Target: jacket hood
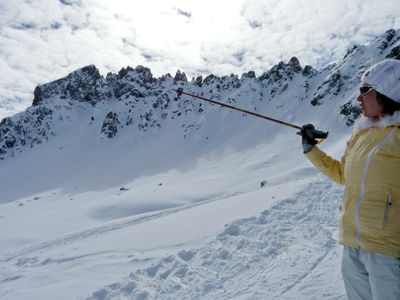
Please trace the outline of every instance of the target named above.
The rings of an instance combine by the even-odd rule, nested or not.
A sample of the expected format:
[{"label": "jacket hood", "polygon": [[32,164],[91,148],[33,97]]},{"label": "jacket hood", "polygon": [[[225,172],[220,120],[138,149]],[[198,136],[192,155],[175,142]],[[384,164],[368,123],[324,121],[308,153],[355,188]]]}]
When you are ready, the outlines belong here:
[{"label": "jacket hood", "polygon": [[400,111],[396,111],[393,115],[389,115],[381,118],[378,120],[376,120],[372,118],[368,118],[363,115],[356,121],[353,128],[354,128],[354,132],[358,132],[372,127],[379,127],[384,128],[389,126],[400,125]]}]

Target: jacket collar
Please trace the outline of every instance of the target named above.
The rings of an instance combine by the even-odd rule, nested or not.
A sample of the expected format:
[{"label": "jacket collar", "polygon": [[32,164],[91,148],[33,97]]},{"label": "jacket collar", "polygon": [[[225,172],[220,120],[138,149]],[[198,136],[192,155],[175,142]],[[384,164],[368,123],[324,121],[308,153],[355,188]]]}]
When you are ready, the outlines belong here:
[{"label": "jacket collar", "polygon": [[378,127],[383,128],[391,126],[400,126],[400,111],[396,111],[393,115],[389,115],[381,118],[378,120],[376,120],[372,118],[368,118],[362,115],[361,116],[355,123],[353,129],[354,127],[354,132],[358,132],[372,127]]}]

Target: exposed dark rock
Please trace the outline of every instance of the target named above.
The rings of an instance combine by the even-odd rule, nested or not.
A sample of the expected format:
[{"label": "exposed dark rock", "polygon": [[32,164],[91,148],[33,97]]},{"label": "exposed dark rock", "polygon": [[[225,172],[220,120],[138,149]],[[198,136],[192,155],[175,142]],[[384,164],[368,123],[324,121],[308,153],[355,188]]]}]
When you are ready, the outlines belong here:
[{"label": "exposed dark rock", "polygon": [[127,75],[129,73],[127,72],[134,71],[134,69],[129,66],[126,68],[122,68],[118,73],[118,78],[121,79]]},{"label": "exposed dark rock", "polygon": [[172,76],[168,73],[164,75],[159,78],[159,81],[162,82],[166,82],[170,80],[173,81],[173,80]]},{"label": "exposed dark rock", "polygon": [[347,58],[357,51],[358,50],[358,46],[356,45],[354,45],[352,49],[348,50],[343,59],[346,60],[346,58]]},{"label": "exposed dark rock", "polygon": [[106,82],[95,66],[90,65],[71,73],[67,76],[58,80],[46,84],[40,85],[35,88],[34,95],[33,106],[37,106],[45,101],[54,100],[57,96],[61,99],[69,99],[80,102],[88,102],[93,105],[102,100],[108,99],[112,96]]},{"label": "exposed dark rock", "polygon": [[203,79],[202,81],[202,76],[197,76],[195,80],[192,80],[192,83],[197,86],[200,87],[202,87],[202,83]]},{"label": "exposed dark rock", "polygon": [[14,124],[11,118],[8,117],[1,120],[0,125],[0,134],[4,134],[8,132],[10,129],[14,127]]},{"label": "exposed dark rock", "polygon": [[385,50],[389,45],[392,40],[396,35],[396,33],[394,29],[389,29],[391,30],[386,31],[380,45],[378,47],[381,51]]},{"label": "exposed dark rock", "polygon": [[214,75],[215,74],[211,74],[209,75],[204,79],[203,84],[204,85],[209,85],[215,83],[220,82],[220,78]]},{"label": "exposed dark rock", "polygon": [[155,82],[156,80],[153,76],[150,69],[141,65],[140,65],[135,68],[135,72],[138,74],[138,78],[140,79],[142,83],[146,84],[150,84]]},{"label": "exposed dark rock", "polygon": [[44,106],[38,106],[32,113],[32,114],[37,116],[37,120],[39,121],[43,121],[47,116],[51,116],[53,113],[54,112],[50,109]]},{"label": "exposed dark rock", "polygon": [[187,82],[187,78],[185,73],[180,71],[179,69],[176,73],[175,78],[174,76],[174,81],[176,82],[180,81]]},{"label": "exposed dark rock", "polygon": [[193,84],[199,87],[202,87],[202,76],[198,76],[193,82]]},{"label": "exposed dark rock", "polygon": [[119,99],[127,98],[131,97],[138,98],[143,98],[147,96],[150,92],[153,87],[153,84],[157,81],[154,79],[150,69],[139,65],[134,69],[130,67],[124,68],[120,70],[118,76],[116,80],[111,76],[107,77],[108,82],[114,92],[114,96]]},{"label": "exposed dark rock", "polygon": [[359,116],[360,116],[362,112],[360,108],[358,106],[354,106],[351,101],[350,101],[340,107],[341,108],[340,113],[341,114],[345,116],[346,116],[346,125],[351,126],[354,124],[355,120],[357,120]]},{"label": "exposed dark rock", "polygon": [[[232,74],[229,76],[224,76],[220,79],[221,78],[218,78],[218,82],[222,84],[222,86],[219,84],[216,85],[217,88],[222,88],[220,89],[226,90],[231,88],[235,89],[239,89],[240,88],[242,84],[237,75]],[[242,77],[243,79],[243,76]]]},{"label": "exposed dark rock", "polygon": [[302,69],[300,65],[299,61],[296,57],[292,57],[289,62],[288,65],[293,72],[298,73],[302,71]]},{"label": "exposed dark rock", "polygon": [[245,78],[251,78],[251,79],[256,77],[255,73],[254,71],[250,71],[246,73],[243,73],[242,75],[242,79]]},{"label": "exposed dark rock", "polygon": [[395,59],[400,60],[400,45],[395,47],[391,50],[391,52],[385,57],[387,58],[391,58]]},{"label": "exposed dark rock", "polygon": [[5,137],[4,144],[5,144],[7,148],[11,148],[15,145],[16,141],[15,137],[11,135],[6,135]]},{"label": "exposed dark rock", "polygon": [[32,105],[33,106],[35,106],[39,104],[43,99],[42,92],[40,88],[40,86],[36,86],[35,90],[34,91],[34,99]]},{"label": "exposed dark rock", "polygon": [[[270,70],[262,74],[258,79],[258,80],[263,81],[267,81],[267,84],[274,84],[274,83],[293,79],[295,75],[300,73],[303,71],[297,58],[296,57],[292,57],[288,63],[288,64],[281,62],[277,65],[276,65]],[[303,76],[307,74],[303,72]],[[306,72],[308,71],[310,70],[306,70]]]},{"label": "exposed dark rock", "polygon": [[319,105],[322,104],[320,100],[324,98],[325,96],[329,94],[334,95],[338,95],[340,91],[343,84],[343,80],[342,78],[339,70],[338,70],[333,73],[319,86],[317,91],[314,95],[313,99],[311,100],[311,104],[315,106],[315,105]]},{"label": "exposed dark rock", "polygon": [[260,186],[261,188],[265,187],[268,183],[268,181],[266,180],[264,180],[260,182]]},{"label": "exposed dark rock", "polygon": [[118,132],[118,128],[120,124],[117,114],[113,112],[109,112],[106,116],[101,129],[101,133],[105,135],[105,136],[109,138],[113,138]]}]

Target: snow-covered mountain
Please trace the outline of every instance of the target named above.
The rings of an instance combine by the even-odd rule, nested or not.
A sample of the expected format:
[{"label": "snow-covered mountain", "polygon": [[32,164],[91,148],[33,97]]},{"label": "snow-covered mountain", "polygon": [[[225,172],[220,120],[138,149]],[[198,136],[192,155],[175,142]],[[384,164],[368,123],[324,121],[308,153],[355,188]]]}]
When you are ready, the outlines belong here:
[{"label": "snow-covered mountain", "polygon": [[185,95],[177,96],[178,89],[298,125],[313,123],[322,130],[329,130],[331,136],[320,146],[333,155],[340,156],[354,120],[361,114],[356,102],[361,75],[370,65],[387,57],[400,59],[400,31],[392,29],[364,45],[353,46],[339,63],[317,70],[310,66],[302,67],[297,58],[282,62],[257,77],[253,70],[240,75],[198,77],[188,80],[184,72],[154,78],[149,69],[142,66],[124,68],[117,74],[101,75],[94,65],[87,66],[55,81],[35,87],[33,104],[25,111],[0,121],[0,297],[7,299],[71,299],[89,297],[93,299],[292,299],[299,295],[306,299],[338,299],[344,297],[338,268],[340,253],[335,236],[341,189],[319,174],[302,156],[299,138],[293,129],[211,104]]},{"label": "snow-covered mountain", "polygon": [[[399,58],[398,32],[390,30],[366,46],[354,46],[338,65],[330,65],[319,71],[308,65],[303,68],[294,56],[287,64],[281,62],[270,70],[257,77],[253,71],[243,74],[240,78],[236,75],[219,77],[212,74],[203,79],[201,76],[188,81],[185,74],[178,70],[174,78],[169,74],[155,79],[150,70],[142,66],[124,68],[117,74],[109,74],[105,77],[101,76],[95,66],[91,65],[78,70],[61,79],[35,87],[33,105],[23,113],[2,120],[0,126],[0,159],[4,159],[62,134],[60,127],[68,127],[71,122],[88,125],[88,134],[111,139],[124,129],[132,134],[151,131],[170,126],[180,127],[182,136],[194,135],[201,136],[197,131],[211,119],[215,119],[215,114],[209,112],[214,109],[204,103],[188,98],[178,100],[175,90],[180,87],[189,92],[261,112],[272,113],[286,102],[297,105],[321,105],[334,99],[341,98],[340,102],[335,103],[350,125],[360,111],[352,105],[355,89],[358,85],[360,76],[367,66],[385,57]],[[218,127],[230,127],[229,121],[221,120]],[[75,117],[84,110],[85,116]]]}]

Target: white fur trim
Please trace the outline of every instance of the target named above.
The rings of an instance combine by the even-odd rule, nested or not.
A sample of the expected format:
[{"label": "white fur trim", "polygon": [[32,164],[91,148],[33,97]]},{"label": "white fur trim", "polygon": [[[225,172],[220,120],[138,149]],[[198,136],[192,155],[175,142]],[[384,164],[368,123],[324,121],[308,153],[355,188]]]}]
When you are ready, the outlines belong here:
[{"label": "white fur trim", "polygon": [[376,120],[372,118],[368,118],[363,115],[356,121],[353,127],[354,128],[354,132],[356,132],[367,129],[373,127],[379,127],[384,128],[395,124],[400,122],[400,111],[396,111],[393,115],[390,115],[383,117],[376,121]]}]

